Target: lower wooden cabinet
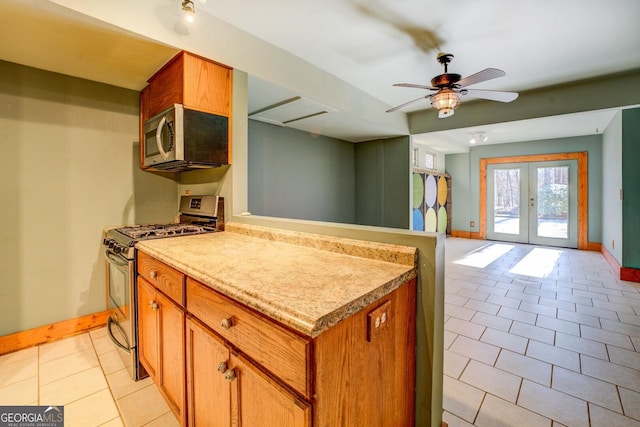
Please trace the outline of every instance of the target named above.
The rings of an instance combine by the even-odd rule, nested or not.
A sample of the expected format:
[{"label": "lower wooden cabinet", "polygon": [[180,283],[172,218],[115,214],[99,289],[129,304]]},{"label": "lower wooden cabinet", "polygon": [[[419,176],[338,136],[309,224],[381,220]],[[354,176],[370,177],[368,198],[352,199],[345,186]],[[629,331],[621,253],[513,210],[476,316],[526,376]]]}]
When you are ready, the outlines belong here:
[{"label": "lower wooden cabinet", "polygon": [[139,276],[137,280],[138,292],[139,334],[140,361],[150,375],[155,381],[170,407],[182,425],[185,425],[185,354],[184,350],[185,336],[185,313],[183,309],[156,289],[153,285]]},{"label": "lower wooden cabinet", "polygon": [[231,354],[231,368],[235,378],[231,379],[232,397],[232,426],[255,427],[271,426],[286,427],[308,427],[312,426],[311,411],[311,405],[291,394],[270,377],[240,354]]},{"label": "lower wooden cabinet", "polygon": [[302,335],[184,275],[184,308],[139,275],[138,280],[139,339],[141,362],[154,379],[182,425],[213,427],[241,426],[246,427],[339,427],[413,427],[415,406],[416,284],[415,278],[313,338]]},{"label": "lower wooden cabinet", "polygon": [[137,280],[138,304],[138,325],[139,357],[141,362],[151,377],[155,380],[158,376],[159,356],[159,335],[158,328],[159,324],[157,307],[157,290],[150,284],[139,277]]},{"label": "lower wooden cabinet", "polygon": [[229,380],[225,378],[229,367],[229,350],[220,339],[192,319],[187,317],[186,328],[187,386],[187,402],[188,426],[219,427],[229,427],[231,418],[230,407],[231,394]]},{"label": "lower wooden cabinet", "polygon": [[307,427],[311,425],[311,405],[299,399],[274,381],[259,368],[242,356],[231,351],[218,336],[195,320],[189,317],[187,321],[187,408],[189,426],[222,427],[236,426],[253,427],[273,426],[292,427]]}]

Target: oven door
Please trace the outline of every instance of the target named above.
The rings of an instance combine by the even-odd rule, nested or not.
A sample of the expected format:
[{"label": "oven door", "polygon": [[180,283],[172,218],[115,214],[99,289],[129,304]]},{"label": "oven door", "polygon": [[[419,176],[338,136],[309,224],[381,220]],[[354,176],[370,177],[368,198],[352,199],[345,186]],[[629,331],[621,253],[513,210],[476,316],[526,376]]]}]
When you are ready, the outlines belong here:
[{"label": "oven door", "polygon": [[135,286],[134,282],[135,268],[134,261],[125,259],[107,248],[105,254],[107,268],[106,272],[108,307],[109,316],[107,326],[107,332],[117,348],[117,352],[133,379],[138,379],[138,367],[136,341],[135,296]]}]

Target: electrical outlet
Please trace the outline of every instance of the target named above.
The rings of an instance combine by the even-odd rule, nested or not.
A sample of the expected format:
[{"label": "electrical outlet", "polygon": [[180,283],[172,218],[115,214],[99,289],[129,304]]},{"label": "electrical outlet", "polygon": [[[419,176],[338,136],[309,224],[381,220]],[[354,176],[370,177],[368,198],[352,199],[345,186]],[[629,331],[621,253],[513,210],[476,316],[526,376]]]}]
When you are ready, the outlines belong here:
[{"label": "electrical outlet", "polygon": [[474,221],[470,221],[470,227],[475,227],[475,222]]},{"label": "electrical outlet", "polygon": [[380,334],[387,330],[391,319],[390,316],[391,301],[387,301],[367,314],[367,341],[370,342],[374,341]]},{"label": "electrical outlet", "polygon": [[613,250],[614,248],[615,250],[615,240],[612,240],[612,246],[611,244]]}]

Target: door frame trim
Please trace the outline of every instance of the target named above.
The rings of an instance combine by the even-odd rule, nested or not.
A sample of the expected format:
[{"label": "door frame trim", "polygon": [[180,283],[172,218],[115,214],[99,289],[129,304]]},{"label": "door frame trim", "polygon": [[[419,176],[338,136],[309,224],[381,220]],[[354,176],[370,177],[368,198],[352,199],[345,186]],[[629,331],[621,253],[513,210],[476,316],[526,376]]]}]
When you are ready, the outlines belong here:
[{"label": "door frame trim", "polygon": [[567,153],[555,153],[536,155],[531,155],[489,158],[480,158],[479,177],[480,185],[479,202],[480,206],[479,217],[479,232],[477,238],[485,240],[487,235],[486,230],[487,215],[486,212],[486,205],[487,187],[486,189],[487,166],[495,164],[532,162],[554,161],[561,160],[577,160],[578,186],[577,202],[578,206],[578,249],[584,250],[588,249],[588,157],[587,152],[571,152]]}]

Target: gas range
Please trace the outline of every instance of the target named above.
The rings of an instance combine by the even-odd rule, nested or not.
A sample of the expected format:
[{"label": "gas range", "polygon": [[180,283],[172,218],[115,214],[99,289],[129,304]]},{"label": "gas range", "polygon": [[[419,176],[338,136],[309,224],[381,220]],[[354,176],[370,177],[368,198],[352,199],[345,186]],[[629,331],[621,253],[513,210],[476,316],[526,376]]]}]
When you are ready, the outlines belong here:
[{"label": "gas range", "polygon": [[223,205],[223,198],[216,196],[182,196],[180,206],[180,223],[135,225],[119,227],[108,230],[102,244],[116,255],[131,260],[136,256],[134,246],[138,241],[145,240],[200,234],[224,230]]},{"label": "gas range", "polygon": [[154,224],[126,226],[108,230],[103,241],[107,272],[106,277],[109,316],[107,323],[108,334],[118,349],[118,354],[134,381],[148,376],[139,360],[137,304],[138,297],[136,283],[136,256],[135,243],[142,240],[176,237],[221,231],[224,229],[224,213],[223,198],[215,196],[182,196],[180,201],[179,222],[166,224]]}]

